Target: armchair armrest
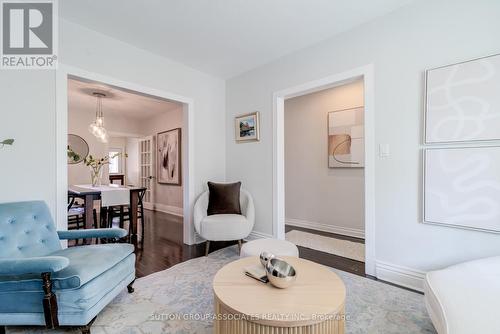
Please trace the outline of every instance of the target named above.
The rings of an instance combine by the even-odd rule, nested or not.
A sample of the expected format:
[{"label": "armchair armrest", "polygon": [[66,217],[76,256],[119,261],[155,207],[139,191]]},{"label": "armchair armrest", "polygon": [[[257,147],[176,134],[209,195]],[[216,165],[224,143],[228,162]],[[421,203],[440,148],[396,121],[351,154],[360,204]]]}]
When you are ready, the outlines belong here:
[{"label": "armchair armrest", "polygon": [[121,238],[127,236],[127,231],[123,229],[119,228],[104,228],[100,229],[89,229],[81,230],[61,231],[57,231],[60,240],[65,240],[77,239],[96,238]]},{"label": "armchair armrest", "polygon": [[195,229],[198,234],[202,233],[201,232],[201,222],[207,215],[207,210],[209,199],[209,192],[205,190],[198,198],[194,206],[193,213],[193,220]]},{"label": "armchair armrest", "polygon": [[0,275],[12,275],[35,274],[58,272],[68,266],[70,262],[67,258],[59,256],[47,256],[43,257],[22,258],[12,259],[0,259]]}]

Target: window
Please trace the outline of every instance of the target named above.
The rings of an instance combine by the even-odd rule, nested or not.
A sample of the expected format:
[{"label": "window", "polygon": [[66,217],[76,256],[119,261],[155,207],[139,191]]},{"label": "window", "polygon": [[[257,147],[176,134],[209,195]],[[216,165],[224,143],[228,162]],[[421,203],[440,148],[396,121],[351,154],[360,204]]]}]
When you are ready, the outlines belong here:
[{"label": "window", "polygon": [[[109,173],[112,174],[118,174],[122,173],[122,149],[118,148],[113,148],[109,150],[109,158],[110,156],[109,165]],[[121,154],[117,156],[114,156],[118,154]]]}]

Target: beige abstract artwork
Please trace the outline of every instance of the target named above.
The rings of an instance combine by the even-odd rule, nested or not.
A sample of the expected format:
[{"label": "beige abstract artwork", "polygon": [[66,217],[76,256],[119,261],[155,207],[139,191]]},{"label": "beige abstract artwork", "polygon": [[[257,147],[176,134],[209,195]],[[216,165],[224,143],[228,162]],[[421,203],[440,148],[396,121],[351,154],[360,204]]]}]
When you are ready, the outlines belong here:
[{"label": "beige abstract artwork", "polygon": [[333,111],[328,114],[328,168],[360,168],[364,167],[364,108],[355,108],[338,111]]}]

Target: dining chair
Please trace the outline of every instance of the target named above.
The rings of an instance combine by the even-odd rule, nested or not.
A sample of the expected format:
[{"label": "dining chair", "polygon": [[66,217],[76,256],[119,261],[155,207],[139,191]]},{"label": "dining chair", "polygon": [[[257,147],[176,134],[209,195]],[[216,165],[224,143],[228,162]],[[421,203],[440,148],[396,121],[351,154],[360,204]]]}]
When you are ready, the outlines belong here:
[{"label": "dining chair", "polygon": [[120,174],[110,174],[109,177],[110,184],[118,184],[113,181],[118,181],[120,185],[124,185],[124,175]]},{"label": "dining chair", "polygon": [[[125,222],[129,222],[129,235],[131,235],[131,231],[132,227],[131,222],[130,206],[116,206],[108,208],[108,217],[107,226],[111,228],[115,218],[119,218],[119,227],[123,229]],[[137,217],[141,222],[141,244],[143,244],[144,238],[145,225],[144,212],[144,200],[146,189],[139,191],[138,198],[138,208]]]},{"label": "dining chair", "polygon": [[76,196],[72,195],[73,194],[68,194],[68,204],[67,208],[68,214],[68,230],[77,229],[83,228],[85,223],[85,212],[84,207],[76,203]]},{"label": "dining chair", "polygon": [[[77,202],[78,197],[74,194],[68,193],[68,207],[67,205],[68,213],[68,229],[76,229],[85,228],[85,209],[83,205]],[[93,208],[93,227],[98,229],[97,222],[97,211]]]}]

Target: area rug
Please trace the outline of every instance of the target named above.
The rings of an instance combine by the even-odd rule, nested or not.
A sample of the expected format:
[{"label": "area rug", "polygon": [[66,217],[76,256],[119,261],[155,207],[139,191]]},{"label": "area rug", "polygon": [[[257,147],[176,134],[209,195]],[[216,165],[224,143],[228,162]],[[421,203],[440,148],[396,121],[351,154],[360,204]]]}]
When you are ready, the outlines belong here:
[{"label": "area rug", "polygon": [[[213,332],[211,316],[213,311],[212,281],[215,274],[222,266],[239,258],[236,247],[232,246],[212,253],[207,257],[202,257],[190,260],[163,271],[138,279],[135,284],[135,292],[129,295],[125,290],[100,314],[92,327],[92,334],[112,334],[116,333],[139,334],[173,333],[184,334],[193,333],[208,334]],[[425,310],[423,296],[419,294],[355,275],[333,269],[341,277],[347,287],[346,314],[346,333],[392,334],[409,333],[436,333]],[[79,331],[70,329],[53,331],[46,331],[35,328],[20,328],[10,327],[6,333],[79,333]]]},{"label": "area rug", "polygon": [[292,230],[286,233],[286,240],[287,240],[295,244],[295,245],[311,249],[352,259],[359,261],[364,262],[365,247],[363,243],[354,242],[350,241],[301,231],[296,230]]}]

